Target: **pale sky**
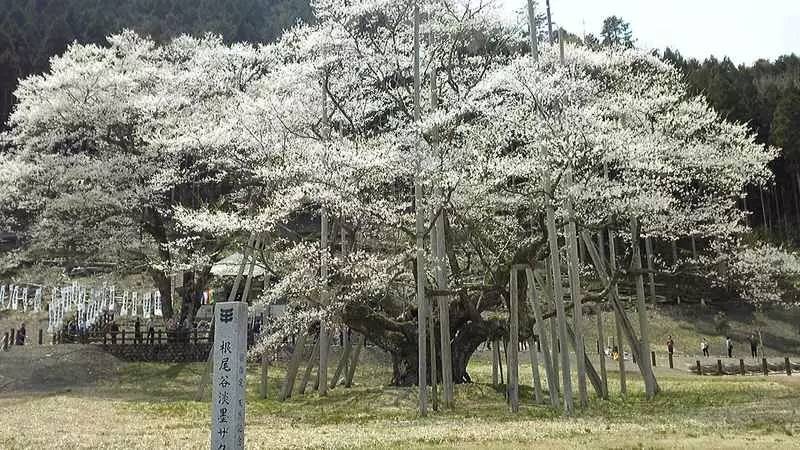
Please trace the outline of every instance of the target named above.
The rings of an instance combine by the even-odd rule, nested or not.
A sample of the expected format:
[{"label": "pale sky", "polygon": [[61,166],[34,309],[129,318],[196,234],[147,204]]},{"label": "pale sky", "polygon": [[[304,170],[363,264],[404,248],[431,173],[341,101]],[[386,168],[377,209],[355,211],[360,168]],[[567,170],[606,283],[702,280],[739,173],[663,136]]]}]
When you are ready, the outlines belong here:
[{"label": "pale sky", "polygon": [[[760,58],[773,59],[783,54],[794,53],[800,55],[800,0],[550,0],[554,22],[562,24],[564,28],[575,34],[592,33],[599,35],[604,17],[616,15],[629,22],[639,47],[663,49],[668,46],[678,50],[686,57],[694,57],[702,60],[712,54],[720,58],[727,55],[736,63],[751,63]],[[526,5],[525,0],[498,0],[504,16],[511,18]],[[545,1],[539,0],[540,7],[543,13]]]}]

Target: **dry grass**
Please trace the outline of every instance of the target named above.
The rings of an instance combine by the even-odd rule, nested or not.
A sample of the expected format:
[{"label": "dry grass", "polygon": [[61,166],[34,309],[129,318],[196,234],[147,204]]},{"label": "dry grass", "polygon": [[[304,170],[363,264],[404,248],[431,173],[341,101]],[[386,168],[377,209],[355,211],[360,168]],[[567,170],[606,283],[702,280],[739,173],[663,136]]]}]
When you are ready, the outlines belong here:
[{"label": "dry grass", "polygon": [[[357,377],[360,384],[352,389],[337,388],[325,399],[311,393],[284,403],[257,399],[257,368],[251,368],[248,388],[247,433],[248,448],[511,448],[528,447],[685,448],[800,447],[800,439],[793,435],[800,432],[800,383],[786,377],[697,377],[675,372],[661,373],[660,382],[665,392],[652,402],[643,401],[639,379],[631,379],[629,399],[621,400],[612,379],[612,401],[591,400],[589,407],[568,420],[549,408],[531,404],[531,391],[524,388],[522,412],[518,415],[508,413],[502,394],[486,383],[491,375],[484,354],[470,368],[476,383],[457,387],[456,411],[432,414],[428,419],[415,417],[416,390],[385,387],[381,383],[388,379],[388,366],[377,359],[361,367]],[[208,448],[209,403],[192,401],[201,365],[193,364],[132,364],[125,367],[121,375],[92,389],[80,389],[52,394],[8,394],[1,399],[0,448]],[[280,383],[281,367],[271,370],[270,390],[273,394]],[[523,382],[529,378],[530,368],[522,368]]]}]

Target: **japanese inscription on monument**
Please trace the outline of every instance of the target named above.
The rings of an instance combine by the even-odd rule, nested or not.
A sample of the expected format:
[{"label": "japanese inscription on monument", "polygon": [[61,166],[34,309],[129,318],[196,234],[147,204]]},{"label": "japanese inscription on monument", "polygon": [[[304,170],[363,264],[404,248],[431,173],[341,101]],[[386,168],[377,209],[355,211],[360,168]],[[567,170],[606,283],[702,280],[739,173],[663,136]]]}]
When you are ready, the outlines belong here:
[{"label": "japanese inscription on monument", "polygon": [[211,450],[231,450],[244,448],[245,400],[246,353],[247,347],[247,304],[242,302],[226,302],[215,304],[215,330],[214,334],[212,415]]}]

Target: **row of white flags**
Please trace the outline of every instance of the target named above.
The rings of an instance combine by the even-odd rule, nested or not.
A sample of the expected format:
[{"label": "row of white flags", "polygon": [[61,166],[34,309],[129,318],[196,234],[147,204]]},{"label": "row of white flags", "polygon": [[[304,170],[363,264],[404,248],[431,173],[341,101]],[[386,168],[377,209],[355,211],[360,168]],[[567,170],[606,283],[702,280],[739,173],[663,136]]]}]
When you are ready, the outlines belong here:
[{"label": "row of white flags", "polygon": [[[77,326],[86,329],[90,327],[106,312],[114,313],[115,316],[124,317],[128,316],[146,319],[162,316],[160,293],[156,291],[137,292],[137,291],[118,290],[112,285],[103,285],[102,287],[90,288],[75,283],[66,286],[53,288],[48,308],[49,325],[47,331],[52,332],[62,329],[65,319],[74,319]],[[43,291],[41,287],[33,289],[25,286],[7,285],[0,285],[0,310],[41,311]]]},{"label": "row of white flags", "polygon": [[39,312],[42,307],[42,287],[19,286],[15,285],[0,285],[0,310],[20,310],[24,312],[28,311]]}]

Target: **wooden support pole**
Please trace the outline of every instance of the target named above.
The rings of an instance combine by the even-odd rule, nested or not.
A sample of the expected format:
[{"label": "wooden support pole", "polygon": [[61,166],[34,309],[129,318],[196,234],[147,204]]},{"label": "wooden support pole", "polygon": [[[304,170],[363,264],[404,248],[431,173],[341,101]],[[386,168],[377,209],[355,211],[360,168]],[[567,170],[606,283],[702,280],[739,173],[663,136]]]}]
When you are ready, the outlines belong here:
[{"label": "wooden support pole", "polygon": [[[590,381],[598,397],[602,397],[602,382],[600,376],[589,359],[588,355],[584,355],[584,362],[585,364],[587,377]],[[574,349],[575,345],[575,338],[574,331],[568,323],[568,333],[571,339],[570,342]]]},{"label": "wooden support pole", "polygon": [[365,336],[362,336],[361,340],[358,341],[354,350],[353,353],[352,359],[349,365],[345,381],[345,388],[351,388],[353,379],[355,371],[359,360],[360,353],[365,344],[366,338]]},{"label": "wooden support pole", "polygon": [[543,395],[539,369],[538,352],[536,347],[534,338],[532,336],[529,348],[531,362],[532,376],[534,392],[534,401],[538,404],[543,403]]},{"label": "wooden support pole", "polygon": [[305,370],[298,389],[298,394],[305,394],[307,386],[311,376],[312,371],[317,365],[319,361],[320,345],[321,344],[320,339],[316,339],[314,343],[311,353],[308,358]]},{"label": "wooden support pole", "polygon": [[291,397],[296,377],[302,358],[304,351],[305,343],[307,336],[307,331],[304,330],[297,339],[288,365],[285,379],[278,398],[279,401],[283,401],[290,397]]},{"label": "wooden support pole", "polygon": [[[323,315],[320,319],[319,330],[319,367],[318,371],[319,383],[318,393],[322,396],[327,395],[328,381],[328,363],[330,332],[329,325]],[[323,207],[321,213],[321,235],[320,244],[321,256],[320,275],[322,282],[321,303],[326,306],[329,302],[328,281],[328,266],[329,246],[328,241],[329,233],[328,212],[326,207]],[[323,108],[326,124],[327,122],[327,109]],[[323,105],[327,104],[326,100]]]},{"label": "wooden support pole", "polygon": [[[583,332],[583,308],[581,302],[581,290],[579,273],[580,269],[579,246],[577,238],[577,231],[574,214],[573,200],[568,194],[566,204],[569,221],[566,228],[568,255],[569,262],[568,267],[570,294],[573,304],[573,314],[575,337],[576,361],[576,367],[578,374],[578,386],[580,403],[582,407],[588,406],[588,396],[586,382],[585,351]],[[572,186],[572,174],[567,173],[567,183]]]},{"label": "wooden support pole", "polygon": [[[624,358],[622,325],[623,319],[620,312],[615,307],[614,311],[615,337],[618,353],[618,366],[620,386],[620,393],[623,398],[627,395],[626,371]],[[608,232],[609,250],[609,268],[612,274],[616,271],[617,266],[615,234],[613,230],[609,228]],[[617,299],[619,298],[618,288],[616,283],[609,294],[613,296]],[[598,255],[601,261],[604,256]]]},{"label": "wooden support pole", "polygon": [[718,375],[722,375],[724,374],[723,371],[722,362],[719,358],[717,361],[717,373]]},{"label": "wooden support pole", "polygon": [[698,375],[703,375],[703,372],[701,363],[698,359],[696,362],[696,364]]},{"label": "wooden support pole", "polygon": [[508,389],[511,411],[515,413],[519,411],[519,388],[518,371],[519,363],[518,359],[519,343],[519,329],[518,294],[519,290],[518,281],[518,270],[512,268],[510,275],[510,288],[509,335],[510,339],[508,350],[508,364],[509,384]]},{"label": "wooden support pole", "polygon": [[[533,271],[530,267],[526,269],[526,276],[528,284],[528,295],[534,314],[534,334],[538,335],[541,346],[548,384],[550,401],[552,407],[557,408],[559,404],[558,379],[558,374],[552,364],[552,359],[550,353],[550,347],[548,343],[547,332],[534,282],[535,279]],[[533,346],[530,351],[534,351]]]},{"label": "wooden support pole", "polygon": [[656,355],[654,351],[651,351],[651,355],[652,365],[654,367],[658,366],[656,364]]},{"label": "wooden support pole", "polygon": [[653,247],[652,240],[649,236],[645,237],[645,242],[646,260],[648,272],[648,282],[650,298],[651,303],[654,305],[656,304],[656,295],[654,273],[654,252]]},{"label": "wooden support pole", "polygon": [[[559,333],[558,331],[559,342],[564,343],[568,342],[566,315],[563,300],[563,287],[562,283],[558,241],[555,219],[555,210],[553,204],[554,190],[548,174],[544,175],[544,186],[546,194],[545,208],[546,212],[546,222],[549,246],[553,288],[553,294]],[[571,415],[574,410],[572,391],[571,366],[568,350],[565,345],[561,352],[561,361],[564,410],[565,415]]]},{"label": "wooden support pole", "polygon": [[[634,217],[631,221],[632,255],[632,266],[633,270],[638,272],[635,276],[636,282],[636,288],[637,306],[640,330],[640,353],[639,364],[643,374],[646,395],[648,399],[652,399],[658,392],[658,386],[653,375],[652,368],[649,360],[646,356],[650,351],[648,317],[647,315],[644,288],[644,281],[641,271],[642,267],[641,260],[638,219]],[[648,376],[644,376],[645,372]]]},{"label": "wooden support pole", "polygon": [[766,358],[762,358],[762,367],[763,375],[768,376],[769,374],[768,366]]},{"label": "wooden support pole", "polygon": [[746,375],[745,364],[743,359],[741,359],[739,360],[740,364],[740,374],[742,375]]},{"label": "wooden support pole", "polygon": [[[429,360],[429,368],[431,392],[430,393],[431,406],[434,411],[438,411],[439,407],[438,380],[438,370],[436,344],[435,321],[435,317],[433,313],[433,299],[427,302],[428,312],[427,310],[428,324]],[[435,229],[431,231],[435,234]]]},{"label": "wooden support pole", "polygon": [[497,345],[497,341],[492,341],[492,384],[495,389],[499,386],[499,353]]},{"label": "wooden support pole", "polygon": [[[560,372],[559,368],[560,352],[560,345],[558,341],[558,334],[557,330],[556,317],[552,316],[549,321],[549,326],[551,337],[550,343],[551,347],[551,353],[553,370],[555,375],[554,380],[557,394],[560,394],[560,383],[559,378]],[[549,283],[547,286],[551,286]]]},{"label": "wooden support pole", "polygon": [[[449,295],[440,295],[436,297],[439,316],[443,401],[445,408],[452,409],[454,405],[454,382],[453,378],[450,322]],[[431,244],[435,267],[434,271],[437,287],[440,291],[448,291],[447,257],[445,227],[446,202],[441,187],[437,184],[434,188],[433,194],[435,203],[440,205],[439,211],[436,215],[434,224],[435,232],[432,236]],[[431,110],[436,110],[438,106],[438,92],[436,84],[436,71],[434,67],[430,79],[430,104]],[[435,153],[438,146],[438,136],[435,129],[431,145]],[[433,33],[430,34],[429,45],[433,45]]]},{"label": "wooden support pole", "polygon": [[260,386],[259,393],[261,399],[266,399],[268,396],[268,372],[269,360],[268,353],[265,349],[262,354],[261,361]]},{"label": "wooden support pole", "polygon": [[[438,364],[437,360],[435,320],[434,311],[434,298],[430,298],[427,302],[427,315],[429,351],[429,375],[431,390],[431,406],[434,411],[438,411],[439,407],[438,378]],[[438,252],[438,229],[434,227],[430,230],[431,251],[435,265]],[[436,217],[431,217],[432,222],[436,222]]]},{"label": "wooden support pole", "polygon": [[499,370],[499,379],[503,386],[507,386],[506,379],[503,372],[503,361],[500,343],[505,341],[499,340],[496,341],[497,347],[498,364]]},{"label": "wooden support pole", "polygon": [[[315,382],[313,386],[313,390],[315,390],[319,392],[320,386],[320,374],[318,370],[315,378]],[[328,347],[327,345],[328,350],[328,354],[331,354],[330,353],[334,339],[329,338],[328,341]]]},{"label": "wooden support pole", "polygon": [[535,9],[533,0],[526,0],[527,6],[528,16],[527,14],[529,29],[529,40],[531,51],[531,56],[534,62],[538,61],[539,54],[538,47],[538,40],[537,31],[535,23]]},{"label": "wooden support pole", "polygon": [[792,369],[789,357],[785,357],[785,367],[787,377],[792,375]]},{"label": "wooden support pole", "polygon": [[597,318],[598,336],[598,352],[600,360],[600,365],[602,388],[602,398],[608,401],[608,382],[605,352],[601,350],[599,344],[605,340],[602,313],[602,305],[598,303],[595,305],[595,309]]},{"label": "wooden support pole", "polygon": [[674,368],[673,359],[673,354],[671,353],[668,354],[669,368],[672,369]]},{"label": "wooden support pole", "polygon": [[[416,259],[417,267],[416,274],[417,296],[418,344],[418,406],[420,416],[426,416],[428,408],[427,375],[427,360],[426,317],[425,280],[426,276],[425,263],[424,236],[425,232],[424,215],[422,202],[423,198],[421,174],[421,161],[417,160],[414,183],[416,225]],[[413,54],[414,122],[420,122],[420,50],[419,35],[420,19],[419,2],[415,0],[413,10]],[[417,135],[417,145],[420,145],[420,137]]]}]

